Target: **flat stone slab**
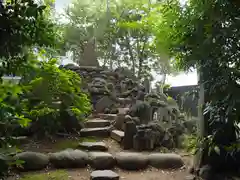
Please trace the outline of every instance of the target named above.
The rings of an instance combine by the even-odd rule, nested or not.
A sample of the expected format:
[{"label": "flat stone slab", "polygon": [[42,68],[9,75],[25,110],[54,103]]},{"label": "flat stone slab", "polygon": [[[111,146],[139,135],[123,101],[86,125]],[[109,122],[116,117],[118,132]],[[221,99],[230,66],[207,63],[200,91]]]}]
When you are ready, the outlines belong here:
[{"label": "flat stone slab", "polygon": [[149,165],[155,167],[155,168],[164,169],[177,169],[182,167],[183,165],[184,167],[184,163],[180,155],[179,155],[172,153],[155,153],[148,155]]},{"label": "flat stone slab", "polygon": [[130,152],[119,152],[121,153],[117,153],[115,159],[116,157],[117,165],[118,167],[122,169],[129,170],[138,170],[145,169],[148,165],[148,159],[146,155],[140,153]]},{"label": "flat stone slab", "polygon": [[109,120],[97,119],[92,119],[94,120],[89,120],[86,122],[85,123],[85,127],[88,128],[97,128],[110,126],[111,122]]},{"label": "flat stone slab", "polygon": [[102,119],[109,120],[115,120],[115,119],[117,115],[118,114],[98,114],[97,116]]},{"label": "flat stone slab", "polygon": [[84,149],[90,151],[107,151],[108,149],[107,145],[103,142],[81,142],[78,147],[82,149]]},{"label": "flat stone slab", "polygon": [[112,131],[111,132],[111,138],[115,140],[120,143],[121,143],[124,138],[124,132],[119,130],[114,130]]},{"label": "flat stone slab", "polygon": [[103,170],[115,168],[113,167],[116,165],[116,161],[114,157],[109,153],[103,152],[90,152],[89,155],[89,162],[92,168],[99,170]]},{"label": "flat stone slab", "polygon": [[100,170],[102,171],[96,170],[98,171],[93,171],[90,176],[90,180],[119,180],[119,175],[116,173],[110,170]]},{"label": "flat stone slab", "polygon": [[85,137],[89,136],[104,137],[108,137],[110,133],[109,131],[109,127],[103,127],[101,128],[87,128],[81,129],[80,133],[81,135],[81,136]]}]

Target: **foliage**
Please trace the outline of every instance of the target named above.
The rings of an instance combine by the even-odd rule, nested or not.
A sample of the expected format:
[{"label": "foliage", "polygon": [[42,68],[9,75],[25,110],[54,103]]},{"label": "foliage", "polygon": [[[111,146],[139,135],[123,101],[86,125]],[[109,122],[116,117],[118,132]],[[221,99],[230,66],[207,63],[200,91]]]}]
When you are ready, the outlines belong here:
[{"label": "foliage", "polygon": [[55,180],[69,180],[69,173],[68,175],[67,171],[63,170],[57,170],[55,171],[54,171],[46,173],[40,173],[36,174],[34,173],[26,175],[20,178],[20,180],[44,180],[48,179]]},{"label": "foliage", "polygon": [[[25,80],[27,79],[32,82],[31,76],[35,73],[34,77],[38,75],[33,70],[37,68],[33,66],[36,59],[31,59],[32,51],[43,47],[55,53],[58,50],[61,39],[56,23],[52,17],[52,12],[49,4],[52,0],[41,1],[44,3],[35,3],[35,1],[29,0],[19,0],[17,1],[0,1],[0,19],[1,23],[0,28],[0,35],[1,39],[0,44],[0,57],[1,61],[0,74],[0,78],[4,75],[21,75],[25,74]],[[13,84],[3,83],[1,78],[0,91],[0,130],[0,159],[1,163],[0,170],[0,176],[2,177],[8,169],[8,156],[18,152],[18,149],[14,148],[15,140],[12,136],[16,129],[20,127],[25,128],[28,126],[32,119],[26,118],[26,115],[29,115],[30,111],[26,111],[29,101],[26,92],[31,89],[29,85],[25,84],[24,86]],[[70,109],[79,114],[79,109],[73,108],[76,106],[76,102]],[[10,165],[13,163],[17,166],[21,162],[11,162]],[[74,75],[69,75],[70,78],[75,77]],[[41,72],[39,68],[37,72]],[[1,165],[6,164],[6,167]]]},{"label": "foliage", "polygon": [[[209,149],[220,149],[222,154],[226,150],[222,147],[229,146],[239,138],[239,129],[236,125],[240,120],[240,98],[239,93],[240,87],[239,83],[240,75],[239,70],[240,65],[238,48],[239,46],[239,16],[240,10],[234,1],[225,0],[221,1],[206,1],[190,0],[185,5],[181,5],[179,1],[174,0],[163,1],[162,6],[153,13],[149,19],[152,25],[152,30],[156,36],[155,42],[160,49],[167,53],[175,59],[177,67],[184,70],[188,70],[193,67],[199,69],[201,81],[204,85],[205,91],[205,97],[206,103],[201,106],[204,108],[204,117],[208,119],[208,128],[203,131],[208,138],[212,143],[207,143]],[[158,17],[158,21],[153,21]],[[209,147],[209,145],[213,145],[213,148]],[[203,140],[205,144],[206,139]]]},{"label": "foliage", "polygon": [[[39,61],[36,65],[32,67],[32,74],[30,80],[24,76],[22,78],[26,80],[23,87],[25,95],[21,101],[21,106],[24,107],[24,111],[25,115],[34,121],[43,121],[46,123],[43,128],[46,133],[52,133],[59,130],[61,123],[61,114],[63,111],[75,117],[79,120],[83,120],[85,118],[84,115],[88,113],[90,109],[90,103],[87,95],[81,91],[81,81],[80,76],[76,73],[72,71],[64,69],[59,69],[56,64],[57,59],[51,59],[47,61],[43,55],[44,51],[39,54],[43,61]],[[38,56],[35,56],[36,59]]]},{"label": "foliage", "polygon": [[24,94],[22,89],[19,85],[4,83],[0,85],[0,108],[0,117],[1,131],[0,136],[5,138],[0,139],[0,147],[4,147],[10,143],[10,139],[14,129],[13,128],[14,126],[19,125],[22,127],[26,127],[29,123],[31,120],[23,116],[23,111],[20,105],[19,99],[21,94]]},{"label": "foliage", "polygon": [[184,141],[182,143],[183,148],[187,150],[186,151],[194,155],[195,155],[198,149],[197,147],[198,143],[198,139],[196,135],[185,135],[184,137]]},{"label": "foliage", "polygon": [[22,127],[26,127],[30,124],[29,123],[31,120],[23,116],[23,111],[20,105],[19,99],[23,92],[22,88],[19,85],[6,83],[2,83],[1,85],[0,83],[0,165],[1,163],[0,170],[0,177],[4,176],[7,171],[8,171],[9,163],[13,164],[13,163],[18,165],[21,162],[15,161],[17,162],[14,162],[8,157],[10,154],[18,152],[18,149],[12,146],[17,142],[15,141],[17,140],[13,139],[12,135],[16,127],[20,125]]},{"label": "foliage", "polygon": [[152,4],[147,0],[132,1],[132,0],[109,1],[108,7],[105,1],[98,0],[93,2],[88,0],[75,0],[66,10],[66,15],[68,22],[65,27],[64,35],[65,39],[65,45],[64,47],[65,51],[69,50],[73,52],[75,61],[78,62],[82,57],[83,51],[85,46],[88,41],[95,37],[96,41],[96,49],[98,56],[104,67],[108,67],[112,69],[115,67],[125,67],[130,69],[134,75],[135,75],[140,79],[146,76],[151,76],[151,71],[153,70],[160,74],[168,74],[172,68],[169,60],[167,56],[161,56],[156,50],[156,48],[152,42],[152,38],[153,34],[149,30],[149,23],[143,19],[149,15],[152,6],[156,6],[159,4]]},{"label": "foliage", "polygon": [[1,23],[0,28],[0,35],[1,39],[0,46],[0,57],[2,60],[1,62],[0,75],[16,73],[16,72],[21,65],[22,64],[27,62],[27,55],[28,49],[34,46],[49,46],[57,48],[58,42],[57,44],[58,35],[55,31],[55,25],[47,15],[45,10],[47,6],[38,4],[31,0],[22,0],[18,1],[6,1],[6,3],[0,3],[0,19]]}]

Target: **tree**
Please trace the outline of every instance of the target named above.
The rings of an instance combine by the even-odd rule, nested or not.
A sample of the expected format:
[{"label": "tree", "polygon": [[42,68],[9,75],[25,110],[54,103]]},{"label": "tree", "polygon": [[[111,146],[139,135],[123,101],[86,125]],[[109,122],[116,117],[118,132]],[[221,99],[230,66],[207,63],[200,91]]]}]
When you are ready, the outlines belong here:
[{"label": "tree", "polygon": [[[239,109],[240,98],[239,93],[240,87],[239,83],[240,73],[239,69],[240,65],[238,48],[239,46],[239,34],[240,32],[238,28],[239,22],[238,18],[240,10],[236,4],[232,1],[227,0],[221,1],[205,1],[190,0],[187,4],[182,5],[176,0],[164,1],[161,7],[154,12],[149,20],[153,25],[153,31],[156,35],[155,43],[165,52],[172,56],[176,61],[178,68],[188,71],[191,67],[199,69],[201,74],[201,84],[204,84],[205,94],[205,103],[200,106],[205,110],[203,111],[205,126],[202,130],[204,137],[204,150],[201,159],[200,165],[209,164],[218,169],[226,168],[226,163],[237,163],[227,155],[236,155],[238,148],[232,145],[237,143],[237,135],[239,132],[236,125],[240,120],[240,113]],[[232,147],[231,151],[229,152],[227,147]]]},{"label": "tree", "polygon": [[0,28],[0,35],[1,39],[0,44],[0,56],[2,65],[0,69],[0,77],[4,74],[9,74],[16,73],[19,68],[22,65],[27,62],[27,55],[28,49],[38,46],[42,46],[46,47],[49,46],[57,48],[58,44],[57,42],[58,36],[55,30],[54,22],[50,19],[49,15],[49,11],[47,10],[47,6],[35,3],[30,0],[25,1],[8,1],[5,3],[0,3],[1,12],[0,21],[1,21]]},{"label": "tree", "polygon": [[68,23],[65,28],[65,46],[66,50],[73,51],[75,59],[78,60],[81,56],[84,47],[87,41],[92,37],[96,37],[98,57],[100,61],[102,61],[103,66],[108,66],[111,70],[114,67],[126,67],[131,69],[132,73],[138,77],[138,79],[142,79],[143,77],[151,75],[151,70],[155,70],[159,67],[158,71],[164,72],[164,74],[168,72],[169,62],[169,58],[163,56],[160,58],[153,43],[152,44],[153,34],[149,31],[148,22],[144,20],[147,17],[154,6],[158,6],[158,4],[152,4],[147,0],[134,1],[130,0],[113,1],[109,1],[109,8],[107,9],[106,1],[101,1],[99,0],[92,2],[86,0],[84,1],[76,0],[66,9],[66,15],[69,22]]},{"label": "tree", "polygon": [[[27,67],[32,63],[32,59],[29,58],[33,51],[39,47],[47,47],[58,48],[58,35],[55,31],[56,29],[55,24],[49,16],[50,11],[48,6],[37,3],[31,0],[19,0],[17,1],[10,1],[0,2],[0,58],[1,62],[0,69],[0,78],[4,75],[18,75],[27,71]],[[23,112],[24,107],[20,106],[20,99],[23,95],[23,90],[21,86],[14,84],[1,83],[0,84],[0,130],[1,128],[0,135],[1,136],[0,143],[0,179],[8,172],[9,164],[15,162],[10,162],[12,155],[14,148],[14,142],[12,136],[13,130],[17,127],[26,127],[30,121]],[[15,164],[19,165],[18,160]]]}]

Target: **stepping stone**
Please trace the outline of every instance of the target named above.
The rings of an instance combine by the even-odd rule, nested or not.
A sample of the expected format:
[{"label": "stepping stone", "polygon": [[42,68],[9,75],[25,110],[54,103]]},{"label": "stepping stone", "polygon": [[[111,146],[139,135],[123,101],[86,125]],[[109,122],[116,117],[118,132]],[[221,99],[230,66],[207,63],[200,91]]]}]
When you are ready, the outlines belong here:
[{"label": "stepping stone", "polygon": [[95,119],[93,120],[89,120],[86,122],[85,123],[85,127],[88,128],[94,128],[105,127],[110,126],[111,122],[109,120]]},{"label": "stepping stone", "polygon": [[140,153],[130,152],[119,152],[121,153],[117,153],[116,156],[117,166],[121,168],[121,169],[130,170],[138,170],[145,169],[148,165],[148,160],[146,155]]},{"label": "stepping stone", "polygon": [[97,116],[102,119],[109,120],[115,120],[115,119],[117,115],[118,114],[98,114]]},{"label": "stepping stone", "polygon": [[155,168],[164,169],[177,169],[182,167],[183,165],[184,167],[184,163],[180,155],[171,153],[153,153],[148,156],[149,161],[149,165],[155,167]]},{"label": "stepping stone", "polygon": [[92,168],[99,170],[112,169],[116,165],[116,161],[114,157],[109,153],[103,152],[90,152],[89,155],[89,161]]},{"label": "stepping stone", "polygon": [[122,131],[117,130],[113,130],[111,133],[111,138],[117,141],[117,142],[121,143],[124,137],[124,132]]},{"label": "stepping stone", "polygon": [[103,127],[101,128],[87,128],[81,129],[80,133],[82,137],[92,136],[101,137],[108,137],[110,133],[109,132],[109,127]]},{"label": "stepping stone", "polygon": [[196,177],[193,175],[189,175],[185,177],[185,180],[196,180]]},{"label": "stepping stone", "polygon": [[90,180],[119,180],[119,175],[116,173],[110,170],[105,170],[99,171],[100,170],[96,171],[93,171],[90,176]]},{"label": "stepping stone", "polygon": [[81,142],[78,147],[89,151],[107,151],[108,149],[107,145],[103,142]]}]

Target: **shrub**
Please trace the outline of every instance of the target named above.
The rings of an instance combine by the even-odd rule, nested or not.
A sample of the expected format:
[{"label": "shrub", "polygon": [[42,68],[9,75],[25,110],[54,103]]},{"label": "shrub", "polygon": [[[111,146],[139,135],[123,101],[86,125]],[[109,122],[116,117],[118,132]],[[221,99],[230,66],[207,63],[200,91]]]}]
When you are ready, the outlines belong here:
[{"label": "shrub", "polygon": [[12,136],[16,126],[27,127],[30,121],[30,119],[25,118],[22,114],[22,109],[19,102],[19,96],[23,93],[22,89],[19,85],[4,83],[5,84],[0,84],[0,178],[4,176],[5,176],[8,171],[10,163],[18,164],[20,162],[15,162],[11,159],[9,155],[18,151],[17,148],[13,147],[13,143],[14,145],[16,140]]},{"label": "shrub", "polygon": [[[79,75],[72,71],[64,69],[59,69],[56,64],[57,60],[55,59],[51,59],[48,61],[44,60],[42,61],[38,61],[36,65],[32,69],[32,78],[28,80],[29,76],[24,76],[25,82],[23,82],[23,87],[25,94],[21,102],[22,107],[24,107],[24,114],[31,119],[34,123],[39,125],[44,133],[49,133],[51,134],[56,132],[63,128],[61,120],[64,118],[69,118],[73,116],[78,120],[84,120],[86,115],[91,109],[90,102],[87,95],[81,91],[81,79]],[[63,121],[70,121],[67,123],[71,123],[70,119],[66,119]],[[69,116],[67,117],[63,116],[67,113]]]}]

